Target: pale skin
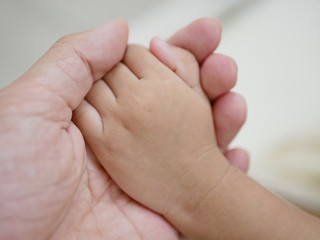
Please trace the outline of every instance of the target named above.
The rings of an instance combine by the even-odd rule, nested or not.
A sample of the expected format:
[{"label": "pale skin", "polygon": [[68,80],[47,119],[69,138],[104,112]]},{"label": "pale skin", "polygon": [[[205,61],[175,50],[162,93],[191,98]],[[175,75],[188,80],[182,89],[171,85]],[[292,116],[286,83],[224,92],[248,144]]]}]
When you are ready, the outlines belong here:
[{"label": "pale skin", "polygon": [[[98,81],[105,75],[122,59],[127,43],[127,25],[122,21],[117,21],[83,33],[66,36],[58,41],[26,74],[0,92],[0,152],[1,156],[0,173],[0,239],[7,239],[170,239],[181,239],[178,231],[160,215],[136,202],[122,191],[111,179],[106,171],[92,153],[89,147],[85,145],[83,137],[71,120],[73,112],[81,103],[94,82]],[[193,53],[201,66],[200,73],[204,89],[212,104],[218,144],[232,164],[244,170],[248,168],[248,157],[242,149],[229,150],[227,146],[241,126],[245,118],[245,104],[240,96],[229,92],[236,80],[236,74],[234,62],[230,58],[213,53],[220,40],[220,25],[214,19],[204,19],[197,21],[178,32],[167,41],[174,45],[182,47]]]},{"label": "pale skin", "polygon": [[[197,61],[189,52],[173,46],[166,48],[157,38],[151,45],[151,51],[160,58],[158,59],[146,48],[136,45],[129,46],[121,63],[117,64],[104,78],[95,84],[76,112],[74,119],[89,145],[103,166],[119,186],[134,199],[162,215],[178,229],[182,234],[191,239],[265,240],[274,239],[320,239],[320,221],[297,208],[265,189],[229,163],[219,148],[212,123],[210,104],[201,86]],[[169,63],[165,66],[158,60]],[[163,53],[172,55],[159,57]]]}]

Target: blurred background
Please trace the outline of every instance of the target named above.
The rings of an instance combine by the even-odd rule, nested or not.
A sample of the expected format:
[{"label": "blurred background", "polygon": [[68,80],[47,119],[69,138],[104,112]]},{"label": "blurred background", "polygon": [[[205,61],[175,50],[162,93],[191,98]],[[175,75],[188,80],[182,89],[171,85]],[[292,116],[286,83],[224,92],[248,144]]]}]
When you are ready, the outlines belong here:
[{"label": "blurred background", "polygon": [[65,0],[0,0],[0,88],[5,86],[25,72],[56,40],[66,34],[84,30],[99,25],[116,18],[125,18],[130,24],[130,42],[147,45],[152,36],[166,38],[183,26],[200,17],[216,17],[223,23],[223,39],[217,51],[232,56],[239,64],[239,81],[235,90],[246,98],[248,105],[248,121],[232,145],[246,148],[250,153],[252,162],[249,174],[263,185],[310,212],[320,216],[320,45],[320,1],[316,0],[166,0],[159,1],[153,0]]}]

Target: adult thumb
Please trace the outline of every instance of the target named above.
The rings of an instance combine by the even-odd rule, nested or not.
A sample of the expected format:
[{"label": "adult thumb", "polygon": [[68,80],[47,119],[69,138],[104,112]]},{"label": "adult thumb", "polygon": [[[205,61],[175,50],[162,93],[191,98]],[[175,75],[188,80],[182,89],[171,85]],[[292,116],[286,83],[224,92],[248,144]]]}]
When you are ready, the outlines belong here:
[{"label": "adult thumb", "polygon": [[91,87],[94,81],[98,80],[110,70],[116,64],[122,59],[126,48],[128,37],[128,28],[125,20],[117,20],[93,29],[84,32],[68,35],[57,41],[48,51],[29,71],[16,81],[17,84],[40,86],[63,99],[66,104],[73,110],[79,105]]}]

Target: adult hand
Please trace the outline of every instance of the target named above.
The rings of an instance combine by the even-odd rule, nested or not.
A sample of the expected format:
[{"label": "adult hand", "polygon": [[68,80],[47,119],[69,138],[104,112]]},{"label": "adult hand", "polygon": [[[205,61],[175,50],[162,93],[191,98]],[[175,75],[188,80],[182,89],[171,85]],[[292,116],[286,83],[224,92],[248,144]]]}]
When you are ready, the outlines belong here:
[{"label": "adult hand", "polygon": [[25,74],[19,79],[0,92],[0,152],[1,156],[0,171],[0,184],[1,188],[0,203],[0,239],[71,239],[94,235],[99,236],[99,227],[111,224],[100,218],[94,212],[100,212],[98,203],[103,202],[103,213],[111,210],[104,207],[106,201],[98,197],[96,192],[108,192],[108,186],[104,179],[95,179],[95,169],[91,156],[86,154],[84,141],[82,135],[71,121],[73,111],[81,102],[91,87],[94,81],[99,79],[122,59],[127,43],[128,31],[125,21],[116,21],[101,27],[85,32],[64,37],[60,40]]},{"label": "adult hand", "polygon": [[[138,204],[121,191],[112,180],[86,145],[81,134],[72,122],[72,111],[79,105],[94,82],[107,73],[123,56],[127,41],[127,25],[122,21],[117,21],[83,33],[70,35],[61,39],[25,74],[15,82],[0,92],[0,184],[1,188],[0,201],[0,239],[140,239],[179,239],[179,235],[170,224],[157,214]],[[177,45],[185,42],[184,38],[192,36],[194,28],[203,27],[209,31],[203,24],[197,23],[172,37]],[[183,46],[191,51],[195,46],[187,43]],[[212,84],[207,84],[207,89],[212,88]],[[210,77],[204,70],[204,76]]]}]

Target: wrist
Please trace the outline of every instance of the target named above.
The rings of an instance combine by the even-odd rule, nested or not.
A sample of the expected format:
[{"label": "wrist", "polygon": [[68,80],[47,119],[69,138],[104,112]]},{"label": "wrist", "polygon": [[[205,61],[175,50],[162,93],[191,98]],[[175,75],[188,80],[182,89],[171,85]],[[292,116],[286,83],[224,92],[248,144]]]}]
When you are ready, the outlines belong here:
[{"label": "wrist", "polygon": [[198,204],[196,208],[190,209],[181,207],[172,215],[168,219],[178,230],[191,239],[211,240],[212,239],[244,240],[259,239],[263,240],[276,239],[319,239],[320,233],[320,220],[306,213],[275,195],[235,168],[230,167],[226,173],[222,181],[211,190]]},{"label": "wrist", "polygon": [[[196,239],[206,239],[201,237],[201,226],[204,219],[206,219],[201,216],[205,214],[210,215],[211,208],[219,208],[219,206],[215,206],[213,201],[217,196],[221,195],[221,192],[224,188],[226,182],[230,182],[230,180],[235,173],[236,169],[233,168],[221,153],[214,152],[203,155],[201,160],[187,173],[176,188],[174,201],[172,201],[169,208],[164,215],[166,219],[170,221],[180,232],[189,237],[193,237]],[[229,192],[232,189],[228,189]]]}]

